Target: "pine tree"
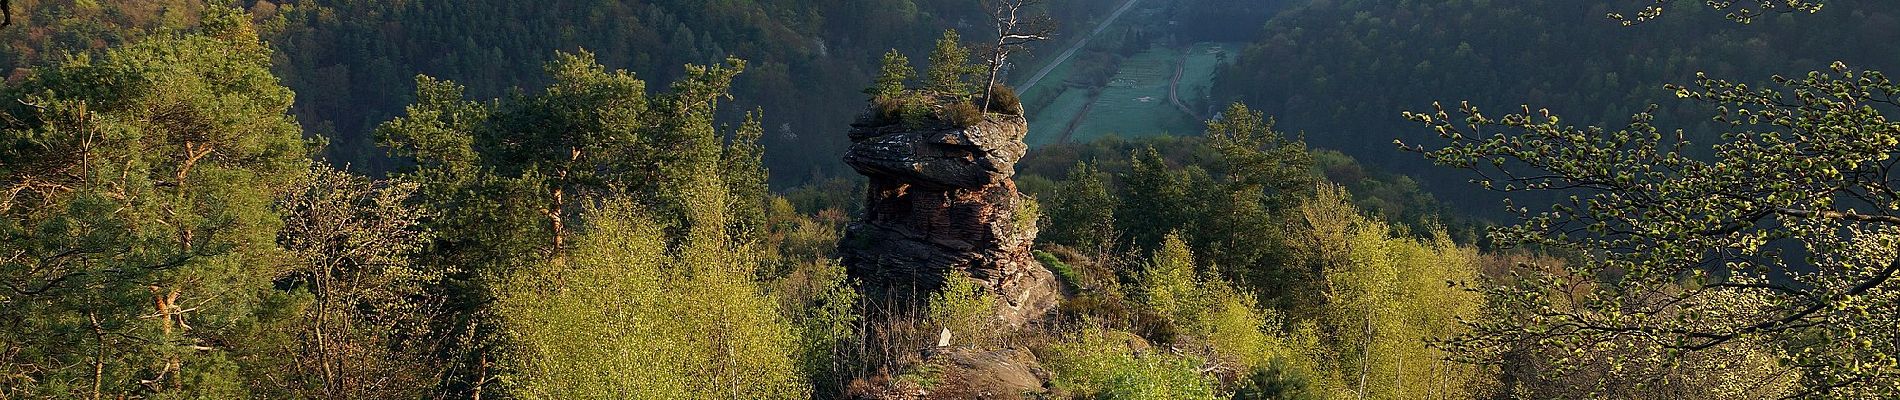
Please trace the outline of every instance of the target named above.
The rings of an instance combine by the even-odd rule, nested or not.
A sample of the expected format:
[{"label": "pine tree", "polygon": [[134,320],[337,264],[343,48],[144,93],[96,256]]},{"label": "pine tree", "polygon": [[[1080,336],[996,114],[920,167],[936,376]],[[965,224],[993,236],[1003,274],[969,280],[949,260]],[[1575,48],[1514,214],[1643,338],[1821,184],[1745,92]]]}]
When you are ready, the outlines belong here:
[{"label": "pine tree", "polygon": [[647,94],[645,82],[622,70],[609,71],[586,52],[560,55],[544,69],[553,82],[542,91],[485,103],[463,100],[461,86],[424,77],[418,81],[418,103],[409,107],[409,115],[385,123],[378,132],[395,153],[414,157],[419,169],[399,175],[421,183],[419,203],[438,214],[428,225],[439,234],[423,262],[458,269],[444,281],[444,294],[456,313],[439,323],[456,329],[436,333],[464,354],[446,355],[458,362],[447,388],[472,395],[510,388],[494,386],[498,366],[525,365],[503,357],[522,343],[508,335],[510,315],[497,316],[491,299],[515,296],[507,291],[522,286],[523,271],[545,275],[568,267],[573,238],[586,223],[583,211],[608,201],[628,202],[642,207],[642,218],[670,228],[665,243],[682,246],[665,257],[681,260],[681,272],[704,267],[710,271],[745,270],[745,275],[720,275],[738,284],[755,286],[756,250],[762,230],[765,171],[760,167],[757,140],[763,129],[756,116],[724,139],[713,117],[744,63],[735,59],[722,66],[689,66],[684,76],[663,93]]},{"label": "pine tree", "polygon": [[876,79],[874,86],[865,89],[865,93],[870,95],[874,98],[887,98],[900,96],[907,90],[906,83],[914,77],[915,71],[911,66],[908,58],[893,48],[885,54],[879,76]]},{"label": "pine tree", "polygon": [[10,121],[0,133],[0,184],[11,190],[0,211],[0,307],[0,396],[31,398],[211,398],[282,397],[267,381],[291,358],[280,353],[291,345],[290,316],[307,298],[272,289],[272,280],[287,273],[290,256],[274,245],[282,222],[271,202],[297,185],[309,165],[302,131],[289,112],[293,96],[271,73],[271,57],[242,11],[214,7],[197,33],[161,35],[89,57],[72,57],[36,70],[0,95]]},{"label": "pine tree", "polygon": [[1148,147],[1131,153],[1131,170],[1120,180],[1126,183],[1122,189],[1124,204],[1118,211],[1116,219],[1138,248],[1153,249],[1161,245],[1165,235],[1176,230],[1187,228],[1188,219],[1192,214],[1186,210],[1189,205],[1188,187],[1185,177],[1169,169],[1165,161],[1154,147]]},{"label": "pine tree", "polygon": [[1052,198],[1049,213],[1050,226],[1042,238],[1049,242],[1071,246],[1090,251],[1105,251],[1117,238],[1115,214],[1119,201],[1110,190],[1105,175],[1092,164],[1079,161],[1068,173],[1068,178],[1064,180]]},{"label": "pine tree", "polygon": [[973,72],[973,66],[969,63],[970,51],[962,44],[960,36],[955,30],[947,30],[937,42],[929,60],[931,64],[927,72],[926,90],[942,96],[947,96],[962,100],[973,95],[967,76]]}]

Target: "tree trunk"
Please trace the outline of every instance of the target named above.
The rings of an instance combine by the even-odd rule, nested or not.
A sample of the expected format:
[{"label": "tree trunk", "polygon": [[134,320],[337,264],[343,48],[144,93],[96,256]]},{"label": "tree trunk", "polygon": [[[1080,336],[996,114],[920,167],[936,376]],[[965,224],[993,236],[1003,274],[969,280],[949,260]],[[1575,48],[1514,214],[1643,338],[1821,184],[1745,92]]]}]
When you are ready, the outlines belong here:
[{"label": "tree trunk", "polygon": [[1367,383],[1370,366],[1370,352],[1373,341],[1373,326],[1371,305],[1368,304],[1366,311],[1364,330],[1364,338],[1362,347],[1361,370],[1359,375],[1358,390],[1358,398],[1362,400],[1366,398]]},{"label": "tree trunk", "polygon": [[91,399],[98,400],[101,398],[101,393],[103,377],[103,368],[105,353],[106,355],[105,333],[97,318],[96,313],[89,313],[88,316],[95,335],[95,339],[97,343],[95,358],[93,364],[94,369],[93,374],[93,379],[91,391]]},{"label": "tree trunk", "polygon": [[985,91],[983,105],[981,112],[988,113],[991,105],[998,76],[1005,57],[1000,44],[998,46],[996,55],[991,58],[989,65],[989,72],[987,82],[984,88]]}]

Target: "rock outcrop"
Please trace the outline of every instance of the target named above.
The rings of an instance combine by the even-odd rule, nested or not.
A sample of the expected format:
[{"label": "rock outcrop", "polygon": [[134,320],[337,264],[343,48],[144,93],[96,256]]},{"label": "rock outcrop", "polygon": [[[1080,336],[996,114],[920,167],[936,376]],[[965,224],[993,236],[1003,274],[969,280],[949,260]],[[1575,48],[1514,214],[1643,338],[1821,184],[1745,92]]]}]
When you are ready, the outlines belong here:
[{"label": "rock outcrop", "polygon": [[920,309],[926,296],[941,287],[948,272],[962,270],[984,283],[999,299],[999,319],[1013,327],[1046,314],[1054,307],[1060,292],[1052,274],[1036,262],[1030,252],[1037,230],[1012,179],[1017,161],[1026,153],[1027,120],[1020,116],[991,114],[981,123],[968,127],[921,128],[863,120],[853,125],[851,136],[854,144],[843,160],[870,180],[864,215],[850,226],[840,246],[840,255],[850,274],[861,281],[875,313],[896,308]]}]

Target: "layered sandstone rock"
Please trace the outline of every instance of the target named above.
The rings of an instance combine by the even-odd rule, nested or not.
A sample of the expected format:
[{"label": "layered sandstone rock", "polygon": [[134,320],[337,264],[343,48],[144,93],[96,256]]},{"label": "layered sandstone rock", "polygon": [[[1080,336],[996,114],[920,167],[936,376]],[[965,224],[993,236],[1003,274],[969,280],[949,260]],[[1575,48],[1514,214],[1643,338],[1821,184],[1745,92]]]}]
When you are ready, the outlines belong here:
[{"label": "layered sandstone rock", "polygon": [[1015,164],[1028,149],[1022,140],[1028,129],[1024,117],[992,114],[983,122],[970,127],[919,128],[859,121],[850,134],[854,144],[843,160],[871,181],[864,215],[849,227],[839,252],[851,275],[859,279],[875,308],[921,309],[923,299],[941,286],[947,273],[960,269],[986,284],[990,292],[999,296],[999,319],[1012,327],[1044,315],[1054,307],[1059,292],[1052,274],[1036,262],[1030,252],[1036,232],[1033,216],[1022,214],[1023,201],[1014,184]]}]

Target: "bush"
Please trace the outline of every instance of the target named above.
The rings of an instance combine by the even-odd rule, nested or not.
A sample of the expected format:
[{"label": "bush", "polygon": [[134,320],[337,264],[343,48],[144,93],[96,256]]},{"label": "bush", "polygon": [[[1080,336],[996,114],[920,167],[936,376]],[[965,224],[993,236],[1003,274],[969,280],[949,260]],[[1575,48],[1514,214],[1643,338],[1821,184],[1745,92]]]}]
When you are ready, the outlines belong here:
[{"label": "bush", "polygon": [[[513,350],[503,364],[512,374],[505,384],[516,397],[530,399],[592,398],[811,398],[811,389],[798,364],[799,331],[779,314],[781,306],[759,291],[744,254],[730,253],[725,232],[688,238],[675,250],[669,248],[667,229],[630,202],[617,201],[586,211],[586,231],[578,237],[564,262],[543,262],[513,275],[499,292],[496,306]],[[734,260],[709,266],[696,260]],[[679,273],[688,266],[702,269],[692,274]],[[697,249],[719,249],[696,255]],[[848,327],[849,321],[831,321]]]},{"label": "bush", "polygon": [[988,111],[991,112],[1009,115],[1023,115],[1024,111],[1023,105],[1019,96],[1013,89],[1008,86],[1002,85],[996,85],[991,87],[991,94],[988,103]]},{"label": "bush", "polygon": [[1200,373],[1201,360],[1191,356],[1179,356],[1157,351],[1138,354],[1127,341],[1116,338],[1114,332],[1091,329],[1077,333],[1063,342],[1047,347],[1040,355],[1051,374],[1050,386],[1072,398],[1116,399],[1217,399],[1214,379]]},{"label": "bush", "polygon": [[985,342],[997,304],[995,298],[988,293],[981,283],[964,271],[958,270],[948,275],[942,288],[930,296],[928,306],[928,316],[930,324],[952,331],[952,343],[981,344]]},{"label": "bush", "polygon": [[1306,376],[1307,372],[1291,367],[1281,360],[1276,359],[1269,366],[1254,369],[1240,382],[1240,386],[1233,395],[1234,400],[1318,400],[1324,397],[1311,388],[1310,379]]},{"label": "bush", "polygon": [[942,110],[942,120],[957,127],[970,127],[982,123],[985,117],[983,112],[975,105],[968,102],[953,102],[944,106]]},{"label": "bush", "polygon": [[872,99],[874,116],[877,121],[888,123],[900,120],[905,109],[907,97],[901,94],[879,94]]},{"label": "bush", "polygon": [[932,115],[929,99],[920,95],[905,96],[900,103],[899,120],[902,124],[909,128],[916,129],[924,127],[929,121]]},{"label": "bush", "polygon": [[1042,216],[1042,211],[1040,203],[1034,196],[1026,195],[1019,195],[1019,200],[1012,216],[1012,221],[1018,232],[1030,232],[1036,230],[1039,226]]}]

